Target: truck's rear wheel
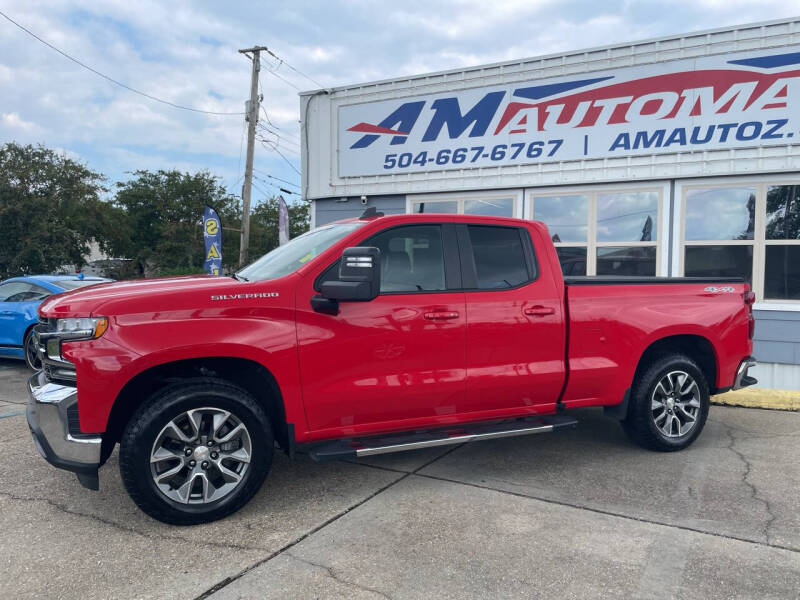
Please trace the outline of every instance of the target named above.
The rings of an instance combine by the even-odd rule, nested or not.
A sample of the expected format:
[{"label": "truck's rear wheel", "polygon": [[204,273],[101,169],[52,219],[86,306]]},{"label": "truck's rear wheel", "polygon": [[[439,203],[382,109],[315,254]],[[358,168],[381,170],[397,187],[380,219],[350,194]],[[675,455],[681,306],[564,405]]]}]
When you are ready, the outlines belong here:
[{"label": "truck's rear wheel", "polygon": [[622,423],[623,429],[632,440],[646,448],[659,451],[677,451],[689,446],[700,434],[707,418],[710,403],[708,383],[703,373],[692,359],[680,354],[666,354],[653,359],[639,374],[632,388],[628,416]]},{"label": "truck's rear wheel", "polygon": [[168,388],[157,393],[139,408],[128,423],[120,443],[120,468],[124,484],[131,497],[144,512],[163,522],[185,525],[213,521],[224,517],[239,509],[258,491],[271,465],[273,446],[273,436],[269,421],[262,408],[248,392],[234,385],[216,380],[194,379]]}]

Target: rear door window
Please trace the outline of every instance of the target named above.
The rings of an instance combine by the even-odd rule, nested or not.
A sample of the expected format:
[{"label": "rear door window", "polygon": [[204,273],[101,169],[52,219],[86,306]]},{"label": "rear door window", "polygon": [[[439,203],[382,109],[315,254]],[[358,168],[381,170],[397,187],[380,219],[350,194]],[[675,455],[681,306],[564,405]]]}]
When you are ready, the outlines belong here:
[{"label": "rear door window", "polygon": [[519,229],[512,227],[469,225],[468,229],[477,280],[477,288],[481,290],[497,290],[513,288],[535,279],[535,273],[531,273],[526,258],[525,246]]}]

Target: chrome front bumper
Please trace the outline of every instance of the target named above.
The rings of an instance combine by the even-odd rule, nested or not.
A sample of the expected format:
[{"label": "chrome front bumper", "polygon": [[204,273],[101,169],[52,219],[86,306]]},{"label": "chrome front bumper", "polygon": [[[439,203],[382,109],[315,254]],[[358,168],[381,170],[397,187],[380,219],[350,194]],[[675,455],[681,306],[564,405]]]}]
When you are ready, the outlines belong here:
[{"label": "chrome front bumper", "polygon": [[757,364],[756,360],[752,357],[748,357],[741,362],[737,370],[732,390],[736,390],[756,384],[758,382],[755,378],[748,376],[748,370]]},{"label": "chrome front bumper", "polygon": [[77,391],[76,387],[61,385],[47,381],[44,373],[40,371],[33,375],[28,382],[29,398],[26,411],[28,424],[39,452],[49,463],[59,468],[75,472],[84,486],[97,489],[97,474],[101,458],[102,437],[75,433],[71,434],[69,428],[68,410],[77,403]]}]

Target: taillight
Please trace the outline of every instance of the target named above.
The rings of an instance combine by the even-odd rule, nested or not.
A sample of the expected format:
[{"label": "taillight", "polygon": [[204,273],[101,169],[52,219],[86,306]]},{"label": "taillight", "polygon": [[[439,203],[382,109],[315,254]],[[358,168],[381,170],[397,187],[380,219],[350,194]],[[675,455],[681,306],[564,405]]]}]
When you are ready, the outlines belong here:
[{"label": "taillight", "polygon": [[755,301],[756,297],[755,293],[749,289],[744,292],[744,302],[747,307],[749,312],[748,317],[748,331],[749,339],[751,340],[754,338],[755,322],[753,314],[753,305]]}]

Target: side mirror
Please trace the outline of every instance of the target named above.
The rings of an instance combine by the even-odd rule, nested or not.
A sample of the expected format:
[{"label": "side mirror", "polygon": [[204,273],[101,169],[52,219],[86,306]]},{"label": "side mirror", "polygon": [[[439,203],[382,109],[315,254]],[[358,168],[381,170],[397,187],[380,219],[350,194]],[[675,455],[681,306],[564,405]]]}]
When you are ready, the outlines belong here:
[{"label": "side mirror", "polygon": [[351,247],[343,250],[339,268],[339,281],[325,281],[321,286],[320,290],[323,297],[330,300],[343,301],[370,301],[377,297],[380,291],[380,275],[381,271],[380,250],[374,247]]}]

